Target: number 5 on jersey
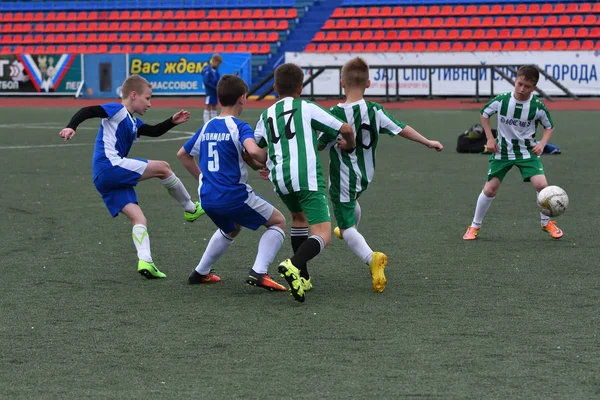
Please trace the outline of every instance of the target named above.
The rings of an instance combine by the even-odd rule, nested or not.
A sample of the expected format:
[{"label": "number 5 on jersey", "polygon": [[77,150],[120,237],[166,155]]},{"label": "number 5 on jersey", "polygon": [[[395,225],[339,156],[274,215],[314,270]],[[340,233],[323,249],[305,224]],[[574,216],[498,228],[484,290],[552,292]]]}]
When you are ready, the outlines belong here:
[{"label": "number 5 on jersey", "polygon": [[208,145],[208,154],[209,158],[208,165],[208,170],[212,172],[220,171],[219,170],[219,154],[216,147],[217,146],[217,142],[209,142]]}]

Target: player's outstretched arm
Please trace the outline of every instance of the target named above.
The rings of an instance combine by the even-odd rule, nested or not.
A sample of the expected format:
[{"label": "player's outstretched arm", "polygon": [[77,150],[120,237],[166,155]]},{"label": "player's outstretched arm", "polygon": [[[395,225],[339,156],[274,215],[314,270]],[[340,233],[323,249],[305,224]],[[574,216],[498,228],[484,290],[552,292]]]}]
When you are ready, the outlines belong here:
[{"label": "player's outstretched arm", "polygon": [[481,115],[481,120],[487,140],[486,147],[488,152],[494,153],[498,151],[498,148],[496,140],[493,135],[492,131],[491,130],[490,119],[486,117],[483,115]]},{"label": "player's outstretched arm", "polygon": [[400,133],[400,137],[401,136],[415,142],[420,143],[424,145],[437,151],[443,151],[443,145],[439,142],[430,140],[425,137],[413,128],[407,125]]},{"label": "player's outstretched arm", "polygon": [[160,123],[155,125],[143,124],[138,129],[138,136],[158,137],[164,134],[177,125],[185,122],[189,120],[190,114],[187,110],[181,110],[175,114],[171,117]]},{"label": "player's outstretched arm", "polygon": [[183,147],[178,151],[177,155],[185,169],[194,177],[197,182],[199,179],[201,172],[200,168],[198,164],[195,160],[193,156],[192,156],[186,151],[184,147]]},{"label": "player's outstretched arm", "polygon": [[260,166],[263,167],[267,160],[267,155],[266,151],[260,148],[257,144],[255,138],[249,138],[243,141],[244,147],[249,155],[255,160],[259,163],[263,165]]},{"label": "player's outstretched arm", "polygon": [[108,114],[102,106],[90,106],[82,108],[73,116],[71,120],[68,124],[66,128],[62,129],[58,135],[66,141],[72,139],[76,132],[77,127],[83,122],[88,119],[95,118],[107,118]]}]

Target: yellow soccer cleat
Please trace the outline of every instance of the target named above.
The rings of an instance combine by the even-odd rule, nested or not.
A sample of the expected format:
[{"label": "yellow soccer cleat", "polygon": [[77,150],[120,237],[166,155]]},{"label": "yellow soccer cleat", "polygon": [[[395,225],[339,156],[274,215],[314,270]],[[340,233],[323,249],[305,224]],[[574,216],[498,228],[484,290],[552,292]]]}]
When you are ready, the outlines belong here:
[{"label": "yellow soccer cleat", "polygon": [[387,281],[384,272],[384,270],[387,264],[387,257],[384,253],[378,252],[372,252],[372,260],[369,266],[372,277],[372,284],[374,292],[380,293],[384,291]]},{"label": "yellow soccer cleat", "polygon": [[304,292],[306,292],[312,289],[312,287],[311,278],[306,279],[302,277],[300,277],[300,278]]},{"label": "yellow soccer cleat", "polygon": [[291,293],[295,300],[301,302],[305,302],[305,293],[300,276],[300,272],[298,268],[293,265],[290,259],[287,259],[280,263],[278,270],[280,276],[286,280],[289,285]]}]

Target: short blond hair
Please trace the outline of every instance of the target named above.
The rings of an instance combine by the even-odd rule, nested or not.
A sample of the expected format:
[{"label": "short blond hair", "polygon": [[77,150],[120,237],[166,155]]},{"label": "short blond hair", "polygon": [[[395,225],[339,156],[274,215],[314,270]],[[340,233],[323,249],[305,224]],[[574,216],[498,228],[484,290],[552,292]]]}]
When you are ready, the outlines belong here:
[{"label": "short blond hair", "polygon": [[122,91],[122,98],[128,98],[131,92],[141,93],[147,87],[151,88],[151,84],[144,78],[135,74],[128,77],[124,82],[121,89]]},{"label": "short blond hair", "polygon": [[369,78],[369,67],[365,60],[360,57],[357,57],[353,59],[346,62],[342,68],[341,78],[345,83],[348,87],[354,88],[358,87],[365,88],[368,82]]}]

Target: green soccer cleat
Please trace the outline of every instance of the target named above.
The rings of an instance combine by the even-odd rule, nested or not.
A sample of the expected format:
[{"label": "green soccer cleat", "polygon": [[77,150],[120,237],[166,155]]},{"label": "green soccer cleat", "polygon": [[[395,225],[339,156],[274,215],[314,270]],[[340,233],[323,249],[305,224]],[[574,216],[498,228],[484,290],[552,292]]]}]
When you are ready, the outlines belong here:
[{"label": "green soccer cleat", "polygon": [[199,218],[201,216],[205,214],[205,212],[201,206],[200,202],[195,202],[196,207],[195,212],[191,213],[184,211],[184,216],[185,220],[189,222],[193,222]]},{"label": "green soccer cleat", "polygon": [[291,294],[296,301],[303,302],[305,301],[305,293],[303,285],[300,276],[300,272],[298,268],[293,265],[290,259],[288,259],[280,263],[278,270],[280,276],[286,280],[290,287]]},{"label": "green soccer cleat", "polygon": [[138,272],[147,279],[151,279],[166,278],[166,274],[165,274],[160,271],[155,267],[154,263],[150,263],[139,259],[138,264]]}]

